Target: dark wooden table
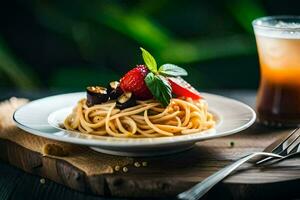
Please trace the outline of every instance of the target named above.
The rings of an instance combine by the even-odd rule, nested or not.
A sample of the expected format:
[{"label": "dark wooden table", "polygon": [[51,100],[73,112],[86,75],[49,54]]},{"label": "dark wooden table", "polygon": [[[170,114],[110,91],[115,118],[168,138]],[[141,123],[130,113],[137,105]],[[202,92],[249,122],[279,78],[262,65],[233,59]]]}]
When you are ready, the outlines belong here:
[{"label": "dark wooden table", "polygon": [[[77,192],[48,180],[42,179],[39,177],[28,174],[6,164],[0,162],[0,199],[70,199],[107,199]],[[245,190],[241,190],[240,185],[235,186],[241,191],[245,191],[245,195],[232,196],[232,193],[228,193],[228,188],[226,188],[220,184],[212,190],[204,199],[213,199],[217,198],[226,199],[231,199],[243,197],[245,199],[251,199],[251,197],[255,196],[254,193],[263,193],[264,191],[269,192],[280,189],[284,185],[280,184],[267,185],[264,187],[258,187],[257,190],[255,188],[250,191]],[[255,100],[255,91],[219,90],[221,91],[210,91],[210,92],[234,98],[244,102],[253,107]],[[2,92],[0,99],[5,99],[15,94],[19,97],[25,97],[33,99],[56,93],[60,93],[62,92],[24,93]],[[296,191],[299,181],[287,183],[284,187],[289,188],[286,192],[292,191]],[[288,199],[299,197],[298,194],[286,196]],[[108,198],[111,199],[118,199],[116,198]]]}]

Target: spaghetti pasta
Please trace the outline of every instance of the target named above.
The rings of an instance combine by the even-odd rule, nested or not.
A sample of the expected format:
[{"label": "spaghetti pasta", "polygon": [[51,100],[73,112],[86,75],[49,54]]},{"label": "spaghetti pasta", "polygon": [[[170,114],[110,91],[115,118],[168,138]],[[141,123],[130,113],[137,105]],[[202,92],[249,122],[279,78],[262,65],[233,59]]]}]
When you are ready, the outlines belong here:
[{"label": "spaghetti pasta", "polygon": [[208,106],[206,101],[202,99],[198,100],[173,98],[170,103],[166,108],[163,108],[160,103],[154,100],[138,101],[136,106],[131,107],[121,110],[116,107],[116,101],[110,101],[89,107],[86,104],[86,99],[80,100],[69,116],[64,120],[64,125],[67,130],[77,130],[85,134],[89,134],[116,137],[152,137],[171,136],[189,134],[207,130],[214,127],[215,123],[213,115],[208,112]]}]

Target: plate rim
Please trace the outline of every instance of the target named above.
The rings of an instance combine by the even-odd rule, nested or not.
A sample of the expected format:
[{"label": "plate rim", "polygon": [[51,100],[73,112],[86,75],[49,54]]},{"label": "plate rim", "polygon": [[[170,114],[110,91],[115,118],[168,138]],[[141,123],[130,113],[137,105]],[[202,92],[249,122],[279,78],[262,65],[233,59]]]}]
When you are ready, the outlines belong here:
[{"label": "plate rim", "polygon": [[[182,143],[193,143],[211,139],[222,137],[234,134],[239,132],[248,128],[255,122],[256,118],[256,114],[254,110],[248,105],[244,103],[234,99],[220,95],[209,93],[203,93],[201,94],[213,96],[219,98],[224,98],[228,100],[233,101],[247,109],[251,114],[251,118],[248,122],[241,126],[231,130],[225,131],[215,135],[215,134],[206,135],[206,137],[204,138],[200,136],[203,134],[199,134],[198,137],[194,135],[194,137],[188,137],[189,135],[170,137],[148,138],[143,138],[145,141],[137,143],[141,138],[128,138],[132,140],[136,140],[136,143],[120,143],[117,141],[112,141],[95,139],[91,139],[72,137],[64,137],[57,135],[42,132],[42,131],[32,128],[21,123],[17,121],[16,117],[16,113],[17,113],[26,106],[31,103],[35,103],[46,99],[64,95],[78,95],[84,92],[77,92],[73,93],[67,93],[49,96],[35,100],[16,109],[13,115],[13,120],[19,128],[20,128],[31,134],[42,137],[58,141],[82,145],[98,147],[148,147],[158,145],[168,145],[173,144],[171,145]],[[51,128],[55,129],[55,128],[48,124]],[[63,131],[56,129],[59,132],[63,132]]]}]

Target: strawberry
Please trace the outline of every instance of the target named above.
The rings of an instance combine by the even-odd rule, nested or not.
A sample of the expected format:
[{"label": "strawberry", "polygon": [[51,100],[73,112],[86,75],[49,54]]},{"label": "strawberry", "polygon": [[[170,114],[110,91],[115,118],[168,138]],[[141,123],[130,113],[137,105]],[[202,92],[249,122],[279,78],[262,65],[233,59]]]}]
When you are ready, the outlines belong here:
[{"label": "strawberry", "polygon": [[152,95],[147,86],[144,80],[149,71],[147,67],[144,65],[137,65],[136,67],[132,69],[123,76],[120,81],[120,85],[121,89],[125,92],[132,92],[135,96],[138,99],[142,100],[151,99],[152,97]]}]

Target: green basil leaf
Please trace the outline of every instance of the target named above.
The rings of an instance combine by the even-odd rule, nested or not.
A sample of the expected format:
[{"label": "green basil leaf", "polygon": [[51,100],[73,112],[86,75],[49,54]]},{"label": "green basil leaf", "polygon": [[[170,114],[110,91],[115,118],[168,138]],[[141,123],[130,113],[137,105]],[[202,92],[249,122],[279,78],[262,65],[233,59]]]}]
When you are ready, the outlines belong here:
[{"label": "green basil leaf", "polygon": [[142,48],[140,48],[142,52],[143,59],[146,65],[151,72],[156,73],[157,71],[157,64],[153,56],[146,50]]},{"label": "green basil leaf", "polygon": [[159,73],[165,76],[187,76],[188,74],[186,70],[180,67],[173,64],[166,64],[162,65],[159,69]]},{"label": "green basil leaf", "polygon": [[171,87],[168,81],[162,76],[153,74],[152,72],[149,72],[145,78],[145,82],[150,91],[155,98],[157,100],[165,107],[169,105],[171,97],[172,97]]}]

